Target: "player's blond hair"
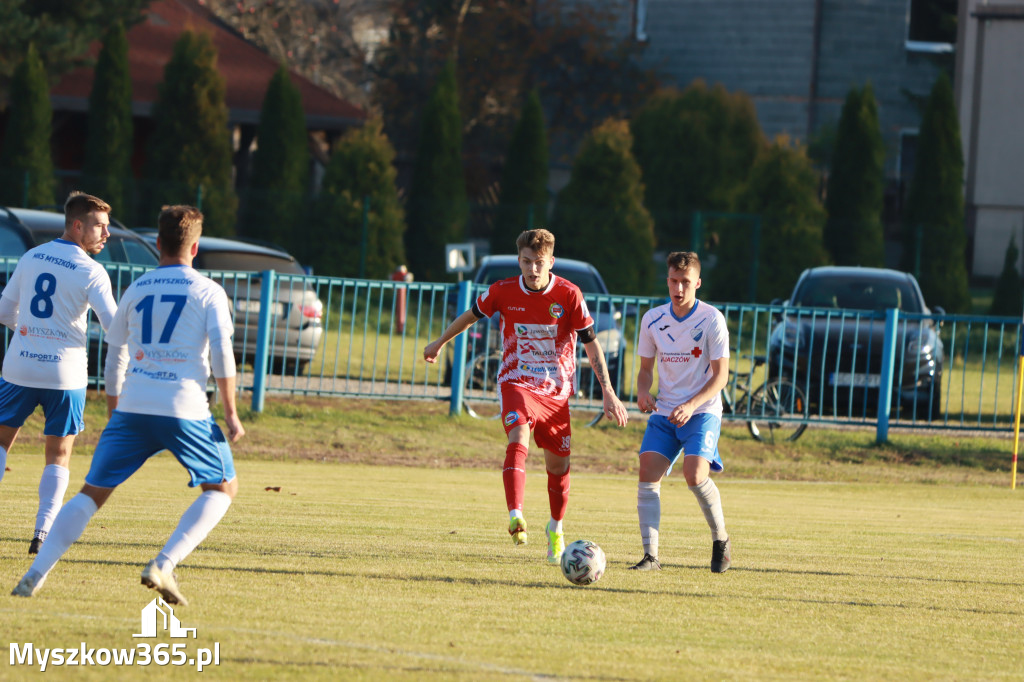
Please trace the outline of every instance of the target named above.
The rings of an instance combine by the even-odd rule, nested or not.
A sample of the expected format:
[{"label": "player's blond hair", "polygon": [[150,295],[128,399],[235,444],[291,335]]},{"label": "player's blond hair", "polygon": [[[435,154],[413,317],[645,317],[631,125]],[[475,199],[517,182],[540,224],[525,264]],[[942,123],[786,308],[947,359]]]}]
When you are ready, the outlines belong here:
[{"label": "player's blond hair", "polygon": [[72,191],[69,195],[64,205],[65,223],[65,228],[70,228],[75,220],[83,221],[86,215],[92,212],[104,212],[109,213],[111,209],[110,205],[98,197],[79,191]]},{"label": "player's blond hair", "polygon": [[538,255],[553,255],[555,240],[555,236],[550,231],[541,228],[523,231],[516,240],[517,252],[521,252],[524,248],[528,248],[532,250]]},{"label": "player's blond hair", "polygon": [[173,205],[162,207],[158,220],[158,236],[160,240],[162,254],[179,255],[189,248],[199,237],[202,231],[203,215],[197,208],[186,205]]},{"label": "player's blond hair", "polygon": [[678,251],[668,254],[666,262],[669,270],[673,269],[683,270],[689,267],[693,267],[698,275],[701,273],[701,263],[697,253],[690,251]]}]

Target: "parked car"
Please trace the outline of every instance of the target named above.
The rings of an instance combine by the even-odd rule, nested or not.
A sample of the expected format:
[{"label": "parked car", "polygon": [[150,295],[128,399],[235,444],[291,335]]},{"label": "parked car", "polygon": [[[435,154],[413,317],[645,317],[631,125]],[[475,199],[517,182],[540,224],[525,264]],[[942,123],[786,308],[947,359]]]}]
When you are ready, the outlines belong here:
[{"label": "parked car", "polygon": [[[233,344],[238,361],[251,362],[257,342],[262,279],[251,274],[270,270],[286,275],[306,275],[305,270],[293,256],[280,249],[233,239],[201,236],[193,267],[206,272],[224,286],[231,302],[235,326]],[[288,374],[302,373],[316,354],[322,339],[323,305],[314,290],[299,281],[278,282],[273,307],[273,325],[270,337],[271,369]],[[157,231],[151,227],[135,230],[155,248]]]},{"label": "parked car", "polygon": [[[49,242],[63,234],[65,227],[65,218],[59,206],[54,211],[44,210],[0,207],[0,258],[16,259],[35,246]],[[138,273],[130,273],[126,271],[120,276],[121,266],[130,265],[145,268],[155,267],[158,262],[158,254],[152,246],[138,235],[122,227],[112,218],[109,230],[110,234],[103,250],[92,257],[99,262],[112,267],[107,267],[115,293],[115,297],[119,299],[118,291],[124,291]],[[90,377],[96,375],[102,359],[101,336],[97,321],[93,318],[94,324],[90,326],[88,360]],[[9,273],[13,271],[15,263],[11,261],[6,268],[0,268],[0,288],[6,284]],[[0,362],[4,356],[6,346],[5,342],[0,349]]]},{"label": "parked car", "polygon": [[[768,355],[769,377],[785,376],[803,388],[813,412],[817,407],[843,415],[860,416],[877,411],[885,325],[884,317],[866,314],[862,311],[883,312],[894,307],[903,313],[945,315],[942,307],[928,308],[915,278],[910,274],[888,269],[831,266],[808,269],[801,274],[789,299],[782,303],[789,308],[773,328],[769,338]],[[937,323],[930,317],[904,320],[898,325],[893,387],[893,409],[904,418],[937,418],[942,414],[941,391],[944,350]]]},{"label": "parked car", "polygon": [[[596,295],[608,295],[609,291],[598,270],[589,263],[573,259],[557,257],[551,272],[570,281],[581,289],[595,323],[597,337],[603,350],[613,385],[617,385],[627,344],[620,328],[622,313],[606,301],[598,302]],[[473,280],[475,284],[489,285],[497,281],[521,274],[517,255],[493,255],[482,258]],[[478,323],[469,329],[469,360],[496,354],[500,349],[499,315],[494,315],[486,327]],[[586,394],[599,398],[602,390],[590,370],[589,359],[584,351],[578,349],[578,383]],[[484,370],[478,361],[476,372],[486,371],[488,381],[492,382],[499,366],[493,362],[487,362]],[[485,377],[478,377],[475,384],[480,385]]]}]

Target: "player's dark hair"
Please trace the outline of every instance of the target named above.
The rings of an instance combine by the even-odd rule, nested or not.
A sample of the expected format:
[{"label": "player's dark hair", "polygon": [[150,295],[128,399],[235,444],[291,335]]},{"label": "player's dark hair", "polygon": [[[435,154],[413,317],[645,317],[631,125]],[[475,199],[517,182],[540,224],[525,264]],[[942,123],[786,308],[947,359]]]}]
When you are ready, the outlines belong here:
[{"label": "player's dark hair", "polygon": [[75,220],[83,220],[88,213],[95,212],[110,212],[111,206],[98,197],[79,191],[72,191],[69,195],[64,205],[65,223],[65,228],[70,228]]},{"label": "player's dark hair", "polygon": [[666,261],[669,270],[673,269],[682,270],[692,266],[699,275],[701,268],[701,263],[697,253],[690,251],[677,251],[669,254]]},{"label": "player's dark hair", "polygon": [[539,255],[545,253],[549,255],[553,255],[555,240],[554,234],[545,229],[537,229],[527,230],[521,233],[517,239],[516,243],[518,252],[525,248],[529,248]]},{"label": "player's dark hair", "polygon": [[196,208],[188,205],[163,206],[158,219],[158,236],[160,241],[162,254],[179,255],[197,241],[202,231],[203,214]]}]

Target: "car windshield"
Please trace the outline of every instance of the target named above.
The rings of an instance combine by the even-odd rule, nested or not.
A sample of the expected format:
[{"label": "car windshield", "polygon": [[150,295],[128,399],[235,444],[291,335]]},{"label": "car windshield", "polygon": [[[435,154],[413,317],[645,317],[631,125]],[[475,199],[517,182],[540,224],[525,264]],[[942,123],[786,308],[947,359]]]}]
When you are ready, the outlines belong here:
[{"label": "car windshield", "polygon": [[[560,268],[557,261],[552,269],[553,273],[568,280],[577,286],[583,293],[605,293],[605,289],[594,275],[588,271],[571,270],[567,271]],[[500,280],[520,275],[522,271],[516,266],[499,266],[487,270],[482,284],[488,285]]]},{"label": "car windshield", "polygon": [[305,275],[304,271],[298,263],[285,257],[277,257],[266,254],[231,251],[203,251],[196,257],[194,265],[200,269],[219,271],[235,271],[258,272],[266,270],[273,270],[279,273]]},{"label": "car windshield", "polygon": [[874,280],[861,277],[819,277],[806,280],[794,298],[793,305],[800,306],[881,311],[893,308],[906,312],[918,313],[922,311],[915,291],[909,282],[885,279]]}]

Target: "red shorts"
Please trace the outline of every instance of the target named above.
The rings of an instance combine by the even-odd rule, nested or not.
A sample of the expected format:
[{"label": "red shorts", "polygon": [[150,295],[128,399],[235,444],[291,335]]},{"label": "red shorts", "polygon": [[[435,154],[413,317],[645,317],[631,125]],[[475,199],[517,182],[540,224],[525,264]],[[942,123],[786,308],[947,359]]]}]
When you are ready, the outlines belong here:
[{"label": "red shorts", "polygon": [[571,438],[570,417],[568,399],[556,399],[540,396],[527,389],[514,385],[502,384],[500,392],[501,400],[501,415],[506,434],[518,425],[527,424],[533,432],[535,441],[538,446],[559,456],[569,456],[571,451],[570,444]]}]

